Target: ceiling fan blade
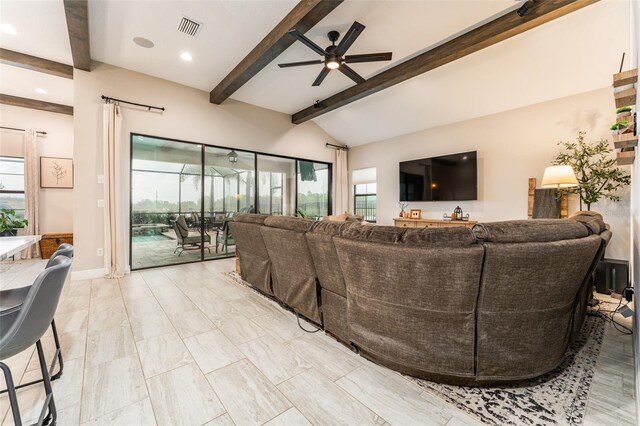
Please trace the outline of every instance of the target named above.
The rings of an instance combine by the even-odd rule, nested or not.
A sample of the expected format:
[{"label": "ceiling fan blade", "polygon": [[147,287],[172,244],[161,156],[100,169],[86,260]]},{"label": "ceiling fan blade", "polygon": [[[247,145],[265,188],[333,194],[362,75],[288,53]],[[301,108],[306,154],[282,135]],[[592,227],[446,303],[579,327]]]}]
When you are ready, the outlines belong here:
[{"label": "ceiling fan blade", "polygon": [[388,61],[392,59],[392,52],[383,52],[379,53],[364,54],[352,55],[346,55],[344,59],[346,63],[358,63],[367,62],[384,61]]},{"label": "ceiling fan blade", "polygon": [[335,54],[339,56],[343,56],[359,36],[365,28],[365,26],[356,21],[352,25],[340,42],[335,50]]},{"label": "ceiling fan blade", "polygon": [[303,66],[310,65],[322,64],[324,62],[321,60],[313,60],[309,61],[305,61],[288,63],[278,64],[278,66],[282,68],[291,67]]},{"label": "ceiling fan blade", "polygon": [[352,69],[348,66],[346,64],[342,64],[338,69],[339,70],[348,77],[358,84],[365,82],[366,80]]},{"label": "ceiling fan blade", "polygon": [[326,54],[325,50],[320,47],[305,36],[300,31],[296,29],[293,29],[287,32],[296,38],[301,42],[313,50],[320,55],[324,56]]},{"label": "ceiling fan blade", "polygon": [[312,86],[319,86],[326,77],[330,71],[328,68],[324,67],[323,68],[316,79],[313,83]]}]

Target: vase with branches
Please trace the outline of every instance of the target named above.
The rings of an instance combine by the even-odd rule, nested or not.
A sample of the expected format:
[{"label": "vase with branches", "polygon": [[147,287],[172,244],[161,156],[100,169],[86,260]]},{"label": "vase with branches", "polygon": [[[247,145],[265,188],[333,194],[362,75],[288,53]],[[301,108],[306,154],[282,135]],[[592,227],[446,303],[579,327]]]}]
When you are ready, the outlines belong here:
[{"label": "vase with branches", "polygon": [[584,203],[589,211],[592,205],[602,199],[608,199],[615,202],[619,202],[621,197],[617,194],[617,190],[630,184],[631,179],[630,175],[620,168],[616,167],[616,159],[611,155],[612,151],[608,140],[603,139],[593,142],[585,141],[586,132],[579,132],[575,142],[563,141],[557,144],[562,147],[562,151],[557,154],[551,162],[555,165],[570,165],[575,172],[579,185],[561,190],[566,193],[574,193],[580,196],[580,211]]}]

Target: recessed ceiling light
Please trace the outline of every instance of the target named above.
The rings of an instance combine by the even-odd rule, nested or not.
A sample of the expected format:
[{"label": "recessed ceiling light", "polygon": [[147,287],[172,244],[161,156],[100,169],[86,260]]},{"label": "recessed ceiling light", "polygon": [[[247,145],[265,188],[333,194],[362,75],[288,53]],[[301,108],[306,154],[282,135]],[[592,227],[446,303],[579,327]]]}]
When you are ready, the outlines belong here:
[{"label": "recessed ceiling light", "polygon": [[17,30],[12,26],[8,24],[3,24],[1,25],[0,26],[0,31],[3,33],[11,35],[17,35]]},{"label": "recessed ceiling light", "polygon": [[36,88],[35,91],[40,94],[47,94],[47,91],[44,89],[40,88]]},{"label": "recessed ceiling light", "polygon": [[188,52],[183,52],[180,54],[180,58],[185,61],[192,61],[192,55]]},{"label": "recessed ceiling light", "polygon": [[152,48],[154,47],[154,43],[150,40],[142,37],[135,37],[133,40],[134,43],[141,47],[146,48]]}]

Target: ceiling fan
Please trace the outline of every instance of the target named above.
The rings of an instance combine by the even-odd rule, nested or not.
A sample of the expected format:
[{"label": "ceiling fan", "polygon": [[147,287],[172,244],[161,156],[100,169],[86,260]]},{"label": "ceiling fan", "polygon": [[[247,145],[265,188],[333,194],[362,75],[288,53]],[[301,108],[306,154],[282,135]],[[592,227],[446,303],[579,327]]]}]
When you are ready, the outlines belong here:
[{"label": "ceiling fan", "polygon": [[345,55],[347,51],[365,28],[365,26],[355,21],[337,46],[335,43],[339,39],[340,35],[338,31],[329,31],[328,37],[332,44],[325,49],[323,49],[309,39],[297,29],[292,29],[288,33],[310,48],[315,52],[324,57],[324,59],[278,64],[280,68],[312,65],[325,64],[312,86],[319,86],[331,70],[338,70],[358,84],[362,83],[366,80],[346,64],[380,61],[388,61],[392,59],[392,52],[387,52],[367,54]]}]

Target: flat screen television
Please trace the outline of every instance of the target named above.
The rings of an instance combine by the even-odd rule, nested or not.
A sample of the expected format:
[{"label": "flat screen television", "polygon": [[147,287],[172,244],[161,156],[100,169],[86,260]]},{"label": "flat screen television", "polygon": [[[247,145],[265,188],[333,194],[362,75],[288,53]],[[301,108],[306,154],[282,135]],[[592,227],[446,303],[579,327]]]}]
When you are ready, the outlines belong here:
[{"label": "flat screen television", "polygon": [[477,199],[477,151],[461,153],[402,162],[399,166],[400,178],[400,201],[406,202],[421,201],[461,201]]}]

